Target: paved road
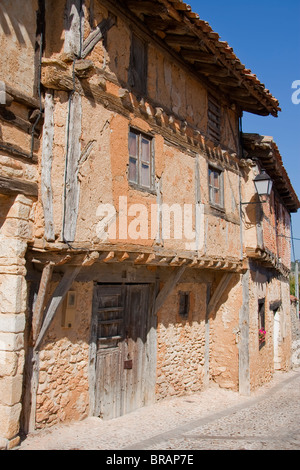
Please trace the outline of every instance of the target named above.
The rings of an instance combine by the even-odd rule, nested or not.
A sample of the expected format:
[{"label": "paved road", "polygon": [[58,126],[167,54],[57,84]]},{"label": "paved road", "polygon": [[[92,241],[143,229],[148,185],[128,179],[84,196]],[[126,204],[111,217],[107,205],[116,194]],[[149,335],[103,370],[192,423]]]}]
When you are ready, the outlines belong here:
[{"label": "paved road", "polygon": [[20,446],[20,450],[42,449],[47,450],[69,449],[90,450],[125,450],[129,451],[148,450],[192,451],[199,450],[300,450],[300,369],[284,373],[276,373],[272,382],[263,387],[248,397],[242,397],[234,392],[213,387],[200,393],[164,401],[110,421],[103,421],[98,418],[89,418],[83,421],[36,432],[29,436]]},{"label": "paved road", "polygon": [[254,399],[250,402],[240,404],[185,425],[174,430],[143,441],[131,447],[132,449],[171,450],[289,450],[300,450],[300,374],[291,377],[270,390],[266,394]]}]

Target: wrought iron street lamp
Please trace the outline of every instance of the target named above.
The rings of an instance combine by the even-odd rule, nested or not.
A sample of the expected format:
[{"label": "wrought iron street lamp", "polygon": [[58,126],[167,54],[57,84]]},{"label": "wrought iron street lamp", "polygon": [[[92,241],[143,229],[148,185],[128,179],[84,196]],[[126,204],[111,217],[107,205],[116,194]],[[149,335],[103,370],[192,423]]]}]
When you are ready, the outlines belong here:
[{"label": "wrought iron street lamp", "polygon": [[255,188],[257,193],[259,197],[259,201],[253,202],[241,202],[242,206],[244,204],[261,204],[266,202],[268,201],[262,201],[260,200],[260,196],[270,196],[273,184],[273,182],[269,175],[263,170],[262,171],[262,172],[255,177],[253,181],[254,181]]},{"label": "wrought iron street lamp", "polygon": [[265,196],[270,196],[272,188],[273,182],[272,180],[267,173],[264,170],[254,178],[254,183],[256,190],[257,194],[260,196],[267,195]]}]

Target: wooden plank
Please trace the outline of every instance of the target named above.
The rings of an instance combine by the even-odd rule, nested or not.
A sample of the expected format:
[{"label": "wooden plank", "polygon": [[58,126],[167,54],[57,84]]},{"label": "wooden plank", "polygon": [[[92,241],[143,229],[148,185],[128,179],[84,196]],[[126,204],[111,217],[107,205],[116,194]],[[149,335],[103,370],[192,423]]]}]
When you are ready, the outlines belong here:
[{"label": "wooden plank", "polygon": [[4,151],[4,152],[8,153],[14,157],[31,161],[32,163],[36,163],[37,161],[37,155],[35,154],[31,155],[31,153],[25,151],[20,147],[14,143],[15,144],[13,144],[9,142],[0,142],[0,150]]},{"label": "wooden plank", "polygon": [[168,280],[158,294],[156,298],[155,306],[154,310],[154,314],[156,314],[172,291],[178,282],[184,272],[187,266],[183,265],[179,267],[179,268],[174,270],[170,276]]},{"label": "wooden plank", "polygon": [[0,193],[7,195],[15,195],[20,193],[31,197],[38,198],[38,185],[35,183],[7,177],[0,176]]},{"label": "wooden plank", "polygon": [[43,131],[43,141],[41,167],[41,192],[44,215],[44,219],[45,227],[44,236],[47,241],[54,241],[55,237],[53,217],[53,207],[52,184],[52,170],[53,152],[54,130],[54,100],[53,93],[47,91],[45,94],[45,115]]},{"label": "wooden plank", "polygon": [[58,308],[61,304],[65,297],[73,282],[83,266],[77,266],[76,268],[68,267],[65,272],[63,277],[60,282],[56,288],[52,297],[46,308],[45,314],[45,318],[37,339],[34,348],[37,349],[40,345],[48,330],[54,318],[56,312]]},{"label": "wooden plank", "polygon": [[10,85],[6,83],[5,84],[5,89],[8,94],[13,97],[14,101],[15,101],[21,104],[34,109],[34,108],[39,109],[40,104],[38,99],[37,101],[37,99],[22,92],[14,88]]}]

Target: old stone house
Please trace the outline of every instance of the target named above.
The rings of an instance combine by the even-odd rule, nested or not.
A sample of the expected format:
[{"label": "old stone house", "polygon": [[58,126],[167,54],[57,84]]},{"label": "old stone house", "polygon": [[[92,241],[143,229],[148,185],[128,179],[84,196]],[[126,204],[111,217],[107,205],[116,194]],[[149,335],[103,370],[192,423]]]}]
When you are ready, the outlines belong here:
[{"label": "old stone house", "polygon": [[[58,0],[35,0],[10,2],[5,0],[0,3],[1,50],[0,115],[0,444],[8,449],[18,444],[20,433],[95,414],[107,420],[166,397],[201,391],[212,380],[221,386],[247,394],[271,378],[275,369],[289,370],[291,360],[291,332],[289,287],[290,253],[290,216],[300,205],[285,170],[278,148],[271,137],[241,134],[242,112],[276,116],[280,110],[277,100],[239,60],[229,46],[184,2],[169,0]],[[265,169],[273,182],[272,194],[263,201],[259,200],[252,180]]]}]

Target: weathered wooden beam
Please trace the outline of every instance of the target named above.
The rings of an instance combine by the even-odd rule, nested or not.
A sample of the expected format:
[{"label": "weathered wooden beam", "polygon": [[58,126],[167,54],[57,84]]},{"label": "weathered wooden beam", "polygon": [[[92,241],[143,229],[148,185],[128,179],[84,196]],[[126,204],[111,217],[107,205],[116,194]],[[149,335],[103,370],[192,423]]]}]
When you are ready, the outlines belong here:
[{"label": "weathered wooden beam", "polygon": [[156,16],[164,14],[167,14],[168,12],[167,8],[163,5],[159,4],[156,4],[154,8],[153,2],[149,1],[142,1],[142,2],[135,0],[128,0],[127,3],[127,7],[132,11],[137,14],[138,14],[142,13],[143,15]]},{"label": "weathered wooden beam", "polygon": [[[32,131],[32,123],[28,120],[23,119],[22,117],[18,116],[12,111],[9,109],[4,108],[0,108],[0,119],[5,122],[19,128],[20,129],[29,135]],[[37,131],[35,134],[38,135]]]},{"label": "weathered wooden beam", "polygon": [[78,177],[80,157],[81,157],[81,132],[82,126],[81,124],[82,114],[81,95],[75,91],[69,98],[69,110],[68,125],[66,130],[67,150],[65,169],[64,203],[64,205],[62,236],[64,241],[70,242],[74,241],[76,232],[79,202],[80,184]]},{"label": "weathered wooden beam", "polygon": [[36,301],[34,306],[32,320],[32,341],[34,346],[37,339],[42,321],[45,302],[49,287],[52,275],[54,263],[49,262],[44,266],[42,274]]},{"label": "weathered wooden beam", "polygon": [[21,104],[31,108],[35,108],[38,109],[40,105],[39,100],[20,91],[16,89],[9,85],[9,84],[5,83],[5,89],[6,93],[10,95],[13,99],[15,101]]},{"label": "weathered wooden beam", "polygon": [[187,266],[183,265],[178,268],[174,270],[163,287],[158,294],[156,298],[154,310],[155,314],[156,314],[172,291],[178,282],[184,272]]},{"label": "weathered wooden beam", "polygon": [[[217,60],[215,56],[211,54],[194,50],[190,50],[182,49],[181,51],[181,55],[183,56],[185,60],[189,60],[197,62],[202,62],[208,64],[215,64]],[[196,43],[197,45],[195,37],[194,39],[195,45]]]},{"label": "weathered wooden beam", "polygon": [[0,175],[0,194],[10,195],[23,194],[27,196],[37,198],[38,196],[38,185],[35,183],[25,181],[6,177]]},{"label": "weathered wooden beam", "polygon": [[77,275],[78,275],[82,267],[81,265],[76,267],[68,267],[65,272],[63,277],[58,285],[55,290],[46,308],[44,321],[35,344],[34,348],[38,349],[48,330],[54,318],[56,312],[58,308],[61,304],[70,288]]},{"label": "weathered wooden beam", "polygon": [[[165,37],[165,41],[172,47],[193,47],[199,51],[199,47],[202,43],[203,42],[193,36],[170,34],[169,34]],[[205,54],[206,57],[209,54]]]},{"label": "weathered wooden beam", "polygon": [[209,316],[216,307],[219,301],[226,289],[233,276],[233,273],[225,273],[222,277],[213,294],[209,302],[207,309],[207,315]]},{"label": "weathered wooden beam", "polygon": [[103,37],[111,27],[115,25],[116,21],[116,17],[112,15],[109,15],[107,19],[102,20],[97,26],[89,35],[85,40],[83,43],[83,45],[81,57],[84,58],[92,51],[95,46]]},{"label": "weathered wooden beam", "polygon": [[53,152],[54,130],[54,100],[53,93],[47,91],[45,94],[45,115],[43,133],[43,141],[41,165],[41,190],[42,202],[44,213],[44,221],[45,225],[44,236],[47,241],[54,241],[55,239],[54,223],[53,218],[53,206],[52,183],[52,168]]},{"label": "weathered wooden beam", "polygon": [[14,143],[15,144],[13,144],[9,142],[0,142],[0,150],[4,151],[4,152],[8,153],[14,157],[20,158],[30,162],[35,163],[37,162],[37,155],[35,154],[31,155],[30,151],[27,152],[23,149]]}]

